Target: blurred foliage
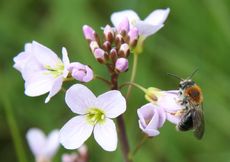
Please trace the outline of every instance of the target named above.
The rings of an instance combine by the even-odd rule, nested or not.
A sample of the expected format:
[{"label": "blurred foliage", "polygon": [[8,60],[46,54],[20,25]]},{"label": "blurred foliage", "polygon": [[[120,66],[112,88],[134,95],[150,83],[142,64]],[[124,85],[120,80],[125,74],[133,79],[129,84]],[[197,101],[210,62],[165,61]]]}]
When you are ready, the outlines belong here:
[{"label": "blurred foliage", "polygon": [[[145,41],[143,54],[139,58],[138,70],[136,82],[147,87],[154,86],[163,89],[177,89],[178,81],[174,78],[167,76],[168,72],[184,77],[188,76],[195,68],[199,67],[199,71],[193,78],[202,88],[204,95],[204,104],[206,131],[203,140],[197,141],[190,132],[186,133],[180,133],[176,131],[174,125],[167,123],[161,130],[161,135],[147,141],[144,146],[136,156],[136,161],[151,162],[201,162],[205,161],[214,162],[225,162],[230,161],[230,126],[229,122],[230,110],[229,103],[230,78],[229,57],[230,39],[230,0],[195,0],[191,1],[175,0],[118,0],[114,1],[98,0],[18,0],[0,0],[0,86],[1,90],[0,109],[0,161],[10,162],[18,161],[12,139],[12,134],[5,110],[11,108],[23,141],[23,147],[26,151],[26,157],[29,162],[33,161],[33,157],[24,138],[27,130],[31,127],[39,127],[47,133],[55,128],[61,128],[67,120],[74,115],[66,106],[64,100],[64,94],[60,93],[51,100],[48,104],[44,104],[45,95],[40,97],[32,98],[24,95],[24,83],[19,73],[13,67],[13,57],[23,50],[25,43],[35,40],[50,48],[60,55],[62,46],[66,47],[72,61],[78,61],[91,65],[96,73],[105,76],[108,74],[101,64],[97,64],[90,53],[82,33],[82,25],[89,24],[101,33],[100,28],[110,22],[110,14],[116,11],[132,8],[143,18],[155,9],[170,7],[171,12],[164,27],[155,35]],[[142,133],[138,127],[136,109],[146,103],[142,93],[138,89],[133,89],[125,117],[129,140],[132,148],[142,139]],[[122,161],[120,149],[113,153],[105,152],[97,145],[93,138],[87,141],[89,148],[91,161],[113,162]],[[104,92],[107,87],[98,81],[87,84],[97,94]],[[61,148],[54,160],[60,161],[61,154],[68,151]],[[121,82],[128,79],[131,71],[121,75]],[[10,106],[4,103],[5,98]]]}]

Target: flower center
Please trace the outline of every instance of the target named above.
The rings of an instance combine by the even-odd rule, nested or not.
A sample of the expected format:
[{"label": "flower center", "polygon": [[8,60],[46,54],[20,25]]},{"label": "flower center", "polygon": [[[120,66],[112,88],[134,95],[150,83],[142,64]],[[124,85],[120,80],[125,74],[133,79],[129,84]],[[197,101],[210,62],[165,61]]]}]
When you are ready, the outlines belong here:
[{"label": "flower center", "polygon": [[51,74],[55,77],[53,78],[56,78],[61,75],[63,74],[64,68],[64,64],[60,61],[54,66],[56,67],[51,67],[50,65],[46,65],[45,68],[47,70],[49,71],[45,74]]},{"label": "flower center", "polygon": [[105,113],[100,109],[96,108],[91,108],[86,115],[87,116],[87,120],[88,120],[90,124],[95,125],[95,124],[100,122],[100,123],[104,121],[105,117]]}]

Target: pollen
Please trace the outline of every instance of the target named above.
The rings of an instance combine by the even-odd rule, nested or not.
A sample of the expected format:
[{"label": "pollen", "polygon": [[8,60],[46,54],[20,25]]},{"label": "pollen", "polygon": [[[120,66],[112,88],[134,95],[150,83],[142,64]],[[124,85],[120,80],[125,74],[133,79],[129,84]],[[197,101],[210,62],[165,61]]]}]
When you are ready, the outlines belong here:
[{"label": "pollen", "polygon": [[105,113],[103,112],[104,111],[98,108],[90,108],[86,115],[87,117],[88,122],[93,125],[97,124],[98,123],[102,123],[105,119]]}]

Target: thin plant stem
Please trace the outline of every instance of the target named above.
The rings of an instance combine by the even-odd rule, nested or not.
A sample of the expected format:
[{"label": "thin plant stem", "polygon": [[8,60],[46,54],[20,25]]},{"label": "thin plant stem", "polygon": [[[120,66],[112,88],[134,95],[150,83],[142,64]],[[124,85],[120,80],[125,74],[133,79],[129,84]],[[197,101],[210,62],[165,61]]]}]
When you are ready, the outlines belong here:
[{"label": "thin plant stem", "polygon": [[130,156],[131,159],[133,159],[136,154],[143,145],[148,138],[147,134],[146,136],[145,134],[139,143],[138,143]]},{"label": "thin plant stem", "polygon": [[[132,159],[129,158],[130,150],[129,144],[126,132],[125,124],[124,120],[123,115],[121,115],[117,118],[118,134],[120,140],[121,146],[121,148],[122,154],[125,162],[132,162]],[[114,68],[110,66],[107,66],[108,69],[111,77],[111,90],[118,90],[118,79],[119,75],[114,72]]]},{"label": "thin plant stem", "polygon": [[145,93],[147,90],[148,89],[146,89],[140,85],[136,83],[128,82],[126,82],[122,84],[119,86],[119,89],[123,88],[125,86],[133,86],[141,90]]},{"label": "thin plant stem", "polygon": [[108,85],[110,86],[111,84],[112,83],[108,80],[107,80],[104,78],[98,75],[95,75],[94,78],[95,79],[101,80],[102,81]]},{"label": "thin plant stem", "polygon": [[[131,75],[129,83],[130,81],[131,83],[134,82],[136,74],[137,67],[138,61],[138,54],[136,53],[134,53],[133,63]],[[132,86],[131,84],[128,88],[126,96],[126,100],[128,100],[129,97],[131,92]]]},{"label": "thin plant stem", "polygon": [[19,162],[27,162],[27,160],[25,152],[23,145],[24,145],[21,138],[19,131],[19,127],[17,126],[17,122],[15,120],[12,109],[11,105],[8,98],[4,97],[3,98],[3,94],[1,97],[2,97],[3,106],[5,110],[7,120],[10,130],[13,141],[17,156]]}]

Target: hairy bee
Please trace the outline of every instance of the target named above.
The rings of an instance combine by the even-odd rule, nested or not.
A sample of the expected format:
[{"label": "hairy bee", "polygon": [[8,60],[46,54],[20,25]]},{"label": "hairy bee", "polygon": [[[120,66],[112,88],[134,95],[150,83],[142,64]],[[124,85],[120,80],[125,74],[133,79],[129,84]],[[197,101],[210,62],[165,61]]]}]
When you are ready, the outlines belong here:
[{"label": "hairy bee", "polygon": [[184,108],[181,113],[182,115],[181,121],[177,124],[176,128],[180,131],[184,131],[193,130],[194,134],[194,135],[197,139],[201,139],[203,137],[204,133],[205,123],[204,124],[203,106],[202,108],[203,102],[203,97],[201,89],[195,82],[191,80],[192,76],[198,71],[196,70],[186,79],[182,79],[172,74],[169,74],[181,80],[179,84],[179,92],[180,102],[181,104]]}]

